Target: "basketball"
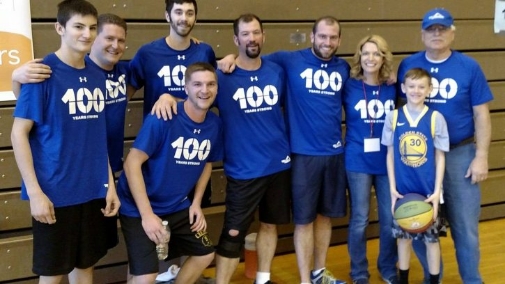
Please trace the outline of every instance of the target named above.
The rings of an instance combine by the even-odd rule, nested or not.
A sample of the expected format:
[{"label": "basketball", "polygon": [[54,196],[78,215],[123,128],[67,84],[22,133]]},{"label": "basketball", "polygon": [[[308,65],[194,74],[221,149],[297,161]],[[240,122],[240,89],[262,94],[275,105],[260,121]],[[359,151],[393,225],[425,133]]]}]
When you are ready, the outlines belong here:
[{"label": "basketball", "polygon": [[433,208],[431,204],[423,201],[427,198],[419,194],[415,193],[408,193],[410,194],[405,194],[403,198],[397,200],[394,210],[394,217],[397,222],[402,229],[408,232],[413,233],[421,233],[425,231],[430,227],[433,222]]}]

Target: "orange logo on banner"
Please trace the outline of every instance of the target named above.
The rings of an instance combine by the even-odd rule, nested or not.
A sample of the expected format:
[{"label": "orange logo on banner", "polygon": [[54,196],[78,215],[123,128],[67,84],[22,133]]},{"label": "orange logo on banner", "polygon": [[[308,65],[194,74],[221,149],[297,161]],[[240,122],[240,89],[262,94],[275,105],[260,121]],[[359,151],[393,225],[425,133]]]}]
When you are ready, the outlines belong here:
[{"label": "orange logo on banner", "polygon": [[32,59],[32,45],[31,40],[23,35],[5,32],[0,32],[0,38],[2,39],[2,43],[0,47],[0,91],[8,91],[12,90],[11,79],[11,75],[14,69],[15,69],[22,64]]}]

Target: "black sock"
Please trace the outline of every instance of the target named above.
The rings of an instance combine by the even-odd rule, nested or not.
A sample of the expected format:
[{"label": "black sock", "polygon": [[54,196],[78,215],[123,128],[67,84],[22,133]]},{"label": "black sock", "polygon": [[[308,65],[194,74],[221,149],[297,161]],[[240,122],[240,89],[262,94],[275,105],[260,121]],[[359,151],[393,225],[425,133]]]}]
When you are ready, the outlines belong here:
[{"label": "black sock", "polygon": [[438,284],[439,282],[439,275],[441,274],[435,274],[437,275],[430,274],[430,284]]},{"label": "black sock", "polygon": [[399,269],[400,284],[408,284],[409,269],[405,270],[403,270]]}]

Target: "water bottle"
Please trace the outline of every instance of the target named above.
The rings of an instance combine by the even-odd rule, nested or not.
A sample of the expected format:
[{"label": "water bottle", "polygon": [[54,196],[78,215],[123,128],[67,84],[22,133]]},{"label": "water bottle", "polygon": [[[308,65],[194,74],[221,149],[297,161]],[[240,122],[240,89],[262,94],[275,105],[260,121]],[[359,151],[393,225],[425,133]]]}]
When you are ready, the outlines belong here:
[{"label": "water bottle", "polygon": [[163,260],[167,258],[168,256],[168,243],[170,239],[170,229],[168,225],[168,221],[162,221],[162,225],[164,230],[165,230],[165,234],[164,239],[161,243],[156,246],[157,255],[159,260]]}]

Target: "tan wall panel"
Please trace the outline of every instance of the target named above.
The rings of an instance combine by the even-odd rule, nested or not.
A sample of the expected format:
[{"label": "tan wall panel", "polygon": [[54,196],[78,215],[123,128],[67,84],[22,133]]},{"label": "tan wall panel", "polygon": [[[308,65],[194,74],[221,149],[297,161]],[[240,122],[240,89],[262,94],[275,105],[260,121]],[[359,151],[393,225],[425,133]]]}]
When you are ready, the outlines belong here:
[{"label": "tan wall panel", "polygon": [[136,137],[136,136],[142,125],[143,121],[143,101],[129,101],[126,111],[125,124],[125,138],[131,138]]},{"label": "tan wall panel", "polygon": [[492,139],[493,141],[498,140],[505,140],[505,112],[501,112],[499,113],[492,113],[491,116],[492,135]]},{"label": "tan wall panel", "polygon": [[[339,54],[354,54],[359,39],[371,34],[379,34],[387,40],[393,52],[414,52],[424,48],[421,39],[419,22],[382,22],[342,23],[343,34]],[[310,46],[311,23],[267,23],[263,26],[266,33],[266,41],[263,52],[265,54],[279,50],[293,50]],[[459,50],[501,49],[505,44],[505,37],[495,35],[492,30],[493,20],[466,21],[459,22],[454,49]],[[219,58],[227,54],[237,52],[232,39],[233,35],[232,23],[229,24],[200,24],[196,26],[192,35],[211,45]],[[168,35],[168,23],[154,23],[148,24],[134,23],[129,25],[127,44],[127,49],[122,59],[132,59],[139,47],[151,41]],[[55,33],[53,24],[45,23],[33,23],[34,51],[36,57],[41,57],[56,50],[60,43],[59,36]],[[465,38],[471,38],[474,40],[462,40]]]},{"label": "tan wall panel", "polygon": [[15,161],[14,154],[12,150],[6,150],[4,151],[0,151],[0,189],[15,188],[19,188],[21,185],[21,176],[18,169]]},{"label": "tan wall panel", "polygon": [[492,82],[490,83],[489,83],[491,90],[494,96],[494,98],[492,102],[490,102],[489,106],[490,110],[505,110],[505,82]]},{"label": "tan wall panel", "polygon": [[[492,142],[490,146],[489,153],[489,169],[504,169],[505,167],[505,141],[502,141],[498,142]],[[498,188],[494,189],[498,191]],[[499,187],[502,188],[504,187]]]},{"label": "tan wall panel", "polygon": [[[487,180],[481,183],[481,188],[482,196],[481,203],[482,205],[503,202],[505,202],[505,190],[497,190],[499,189],[503,189],[503,185],[505,184],[505,170],[500,170],[498,171],[490,171],[489,175]],[[505,210],[503,213],[505,216]]]},{"label": "tan wall panel", "polygon": [[212,171],[211,178],[211,188],[212,192],[211,197],[211,204],[216,204],[223,203],[225,202],[226,192],[226,186],[227,182],[223,169],[217,169]]},{"label": "tan wall panel", "polygon": [[[216,1],[198,1],[199,9],[198,19],[203,20],[228,20],[236,18],[239,14],[252,12],[265,19],[286,20],[313,20],[321,16],[329,14],[337,17],[341,20],[358,19],[362,20],[403,19],[421,19],[425,12],[435,7],[444,7],[450,10],[455,18],[473,18],[477,19],[484,18],[491,18],[494,14],[494,5],[490,0],[487,5],[482,2],[471,0],[452,1],[448,0],[440,0],[435,3],[421,0],[402,1],[388,0],[366,0],[362,1],[346,0],[319,0],[315,2],[300,0],[292,0],[288,2],[281,1],[261,0],[252,1],[242,0],[220,0]],[[164,19],[165,3],[160,0],[119,0],[107,1],[91,0],[100,13],[108,12],[117,14],[128,19]],[[56,6],[61,0],[31,0],[32,18],[56,18]]]},{"label": "tan wall panel", "polygon": [[35,275],[31,272],[32,262],[32,235],[26,236],[3,239],[0,242],[0,281],[8,280],[33,276]]},{"label": "tan wall panel", "polygon": [[25,228],[30,228],[32,225],[31,211],[30,210],[29,202],[25,200],[21,200],[20,191],[10,191],[8,192],[0,192],[0,232],[10,230]]},{"label": "tan wall panel", "polygon": [[9,107],[10,108],[0,108],[0,147],[6,147],[11,145],[11,132],[14,119],[13,118],[12,114],[14,109]]}]

